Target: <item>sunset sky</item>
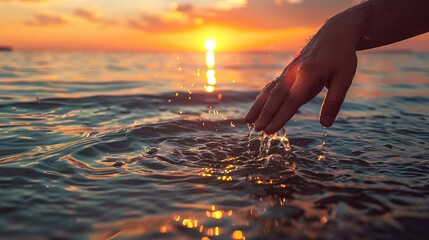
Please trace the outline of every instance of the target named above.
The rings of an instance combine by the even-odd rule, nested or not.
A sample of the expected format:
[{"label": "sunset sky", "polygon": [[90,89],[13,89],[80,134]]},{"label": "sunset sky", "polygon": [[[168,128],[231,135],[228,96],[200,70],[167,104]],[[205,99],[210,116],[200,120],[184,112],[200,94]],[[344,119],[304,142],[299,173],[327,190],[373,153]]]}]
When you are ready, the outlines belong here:
[{"label": "sunset sky", "polygon": [[[20,50],[82,50],[137,51],[204,51],[204,41],[210,37],[217,42],[217,51],[296,51],[302,48],[309,37],[332,15],[358,3],[361,0],[193,0],[128,0],[124,1],[112,0],[0,0],[0,45],[9,45]],[[386,49],[407,49],[429,51],[429,36],[425,35],[393,45]]]}]

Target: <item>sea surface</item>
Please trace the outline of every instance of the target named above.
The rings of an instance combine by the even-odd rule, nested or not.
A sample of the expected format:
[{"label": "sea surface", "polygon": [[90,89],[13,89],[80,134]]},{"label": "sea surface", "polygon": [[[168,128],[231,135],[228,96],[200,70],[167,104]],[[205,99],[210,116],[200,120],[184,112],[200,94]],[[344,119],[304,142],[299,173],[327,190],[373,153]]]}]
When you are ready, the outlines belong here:
[{"label": "sea surface", "polygon": [[138,53],[18,52],[0,53],[0,239],[301,239],[426,239],[429,234],[429,53],[360,53],[357,73],[339,117],[333,128],[325,129],[319,125],[318,116],[322,95],[305,105],[286,126],[281,136],[267,138],[251,131],[242,119],[261,88],[281,73],[294,55],[287,53]]}]

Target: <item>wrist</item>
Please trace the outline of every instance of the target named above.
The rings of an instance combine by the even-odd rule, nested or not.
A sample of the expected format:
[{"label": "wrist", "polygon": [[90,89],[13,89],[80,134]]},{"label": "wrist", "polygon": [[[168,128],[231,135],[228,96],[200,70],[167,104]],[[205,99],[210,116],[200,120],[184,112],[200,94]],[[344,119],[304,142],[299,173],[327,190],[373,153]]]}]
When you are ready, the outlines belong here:
[{"label": "wrist", "polygon": [[365,38],[364,34],[363,34],[367,20],[366,11],[360,11],[356,8],[352,8],[345,11],[337,15],[328,20],[328,21],[325,25],[330,28],[336,33],[338,39],[342,44],[348,46],[354,50],[358,50],[358,45],[361,39]]},{"label": "wrist", "polygon": [[369,21],[369,6],[365,4],[361,4],[340,13],[334,16],[327,21],[319,31],[322,35],[325,35],[328,40],[340,46],[352,49],[356,51],[359,50],[359,45],[362,41],[366,39],[364,32]]}]

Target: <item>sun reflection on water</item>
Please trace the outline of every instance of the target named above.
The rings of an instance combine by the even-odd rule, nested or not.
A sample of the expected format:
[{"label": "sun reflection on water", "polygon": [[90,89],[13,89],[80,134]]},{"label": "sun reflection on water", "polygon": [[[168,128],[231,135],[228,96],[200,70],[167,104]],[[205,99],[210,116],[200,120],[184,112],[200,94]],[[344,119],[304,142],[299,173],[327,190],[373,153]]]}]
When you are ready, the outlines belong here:
[{"label": "sun reflection on water", "polygon": [[206,52],[206,66],[209,68],[214,68],[215,66],[215,53],[213,51],[210,51]]},{"label": "sun reflection on water", "polygon": [[[227,231],[222,227],[220,221],[224,218],[231,218],[233,214],[233,210],[227,210],[219,209],[213,204],[209,210],[205,211],[207,219],[202,216],[187,216],[182,219],[180,215],[176,215],[173,217],[174,221],[178,223],[183,228],[197,232],[202,235],[202,239],[212,239],[209,237],[227,236]],[[245,239],[244,233],[240,230],[236,230],[229,236],[233,239]],[[165,225],[160,228],[159,232],[164,234],[168,232],[168,229],[172,228]],[[215,223],[208,220],[208,219],[214,219]]]},{"label": "sun reflection on water", "polygon": [[[96,224],[91,239],[107,239],[106,236],[112,237],[113,235],[118,238],[123,238],[150,235],[156,232],[166,237],[172,236],[179,231],[184,231],[200,239],[211,239],[216,238],[242,240],[246,239],[245,234],[245,229],[248,225],[247,219],[238,220],[242,214],[248,216],[250,210],[246,210],[241,213],[236,212],[230,209],[212,205],[196,206],[191,204],[186,207],[195,207],[200,211],[184,212],[170,216],[155,216],[144,218],[129,219],[113,223]],[[232,224],[231,227],[227,225]]]},{"label": "sun reflection on water", "polygon": [[216,73],[214,69],[208,69],[206,73],[207,84],[210,85],[214,85],[212,86],[216,85],[216,77],[215,75]]},{"label": "sun reflection on water", "polygon": [[216,77],[215,64],[216,66],[215,58],[215,54],[214,50],[216,47],[216,42],[212,39],[208,39],[205,43],[205,47],[207,51],[206,54],[206,66],[207,68],[206,73],[206,77],[207,85],[205,85],[205,91],[210,93],[215,91],[215,86],[217,82]]}]

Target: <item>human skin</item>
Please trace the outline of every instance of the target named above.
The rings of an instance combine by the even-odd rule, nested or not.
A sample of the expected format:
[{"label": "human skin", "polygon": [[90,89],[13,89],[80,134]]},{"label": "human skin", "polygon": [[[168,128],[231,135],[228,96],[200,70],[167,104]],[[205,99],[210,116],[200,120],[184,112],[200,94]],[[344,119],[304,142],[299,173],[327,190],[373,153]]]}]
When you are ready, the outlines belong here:
[{"label": "human skin", "polygon": [[318,95],[325,86],[328,90],[320,109],[320,123],[325,127],[332,126],[339,112],[355,74],[357,65],[357,51],[378,47],[406,39],[429,31],[429,0],[369,0],[345,11],[329,19],[312,38],[295,59],[291,62],[277,79],[267,84],[256,99],[245,118],[246,122],[255,124],[255,131],[263,131],[267,134],[274,134],[290,120],[300,107]]}]

